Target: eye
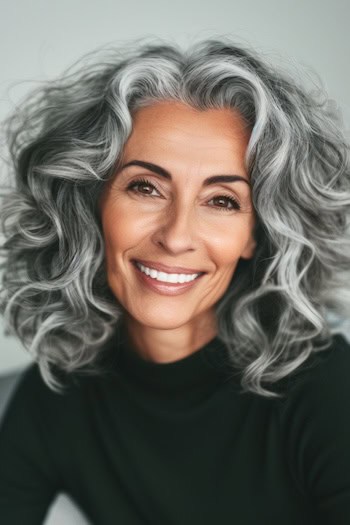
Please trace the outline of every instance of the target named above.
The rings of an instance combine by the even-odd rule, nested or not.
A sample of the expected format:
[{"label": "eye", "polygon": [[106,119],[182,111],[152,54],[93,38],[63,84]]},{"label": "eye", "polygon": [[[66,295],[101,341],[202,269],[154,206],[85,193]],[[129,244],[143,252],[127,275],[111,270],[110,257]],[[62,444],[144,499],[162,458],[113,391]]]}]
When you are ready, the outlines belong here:
[{"label": "eye", "polygon": [[141,195],[154,197],[155,196],[150,194],[153,192],[146,192],[138,191],[137,188],[147,186],[153,190],[154,188],[157,192],[158,191],[156,187],[149,181],[147,179],[141,178],[131,182],[127,187],[127,190],[136,193],[140,193]]},{"label": "eye", "polygon": [[240,210],[242,208],[241,207],[237,200],[232,197],[233,196],[223,195],[219,195],[210,200],[212,201],[216,200],[218,201],[225,202],[225,201],[229,203],[231,207],[225,206],[223,206],[219,205],[218,208],[221,212],[222,211]]},{"label": "eye", "polygon": [[[133,181],[127,186],[127,191],[131,191],[137,194],[147,197],[157,197],[151,193],[155,190],[159,193],[159,192],[155,185],[148,180],[144,178],[140,178]],[[241,207],[238,201],[230,195],[220,195],[212,198],[207,202],[215,201],[224,202],[228,202],[229,206],[222,205],[214,206],[216,208],[220,211],[225,211],[240,210]],[[151,191],[139,191],[139,188],[143,187],[147,187],[151,189]]]}]

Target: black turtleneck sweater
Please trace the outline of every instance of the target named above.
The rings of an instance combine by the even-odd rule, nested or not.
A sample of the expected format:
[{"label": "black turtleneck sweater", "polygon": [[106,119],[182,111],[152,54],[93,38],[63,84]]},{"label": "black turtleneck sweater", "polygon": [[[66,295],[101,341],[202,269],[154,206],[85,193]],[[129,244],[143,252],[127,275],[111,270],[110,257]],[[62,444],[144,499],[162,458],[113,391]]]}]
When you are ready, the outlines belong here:
[{"label": "black turtleneck sweater", "polygon": [[40,525],[54,497],[61,491],[69,494],[93,525],[319,525],[350,525],[350,343],[340,334],[335,335],[330,348],[312,356],[284,382],[285,398],[273,399],[242,392],[238,375],[233,375],[224,364],[226,349],[218,336],[186,358],[168,363],[155,363],[145,360],[130,347],[123,333],[117,331],[104,348],[106,373],[97,377],[74,373],[69,380],[66,394],[56,394],[43,383],[37,364],[30,365],[20,379],[4,417],[0,434],[0,522],[4,525]]}]

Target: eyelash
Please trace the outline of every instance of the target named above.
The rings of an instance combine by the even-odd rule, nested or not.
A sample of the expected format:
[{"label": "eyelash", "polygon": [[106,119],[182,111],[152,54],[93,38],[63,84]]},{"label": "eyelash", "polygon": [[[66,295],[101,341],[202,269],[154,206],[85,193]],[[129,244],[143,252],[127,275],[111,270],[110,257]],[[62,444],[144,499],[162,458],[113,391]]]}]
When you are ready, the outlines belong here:
[{"label": "eyelash", "polygon": [[[155,197],[154,195],[150,195],[144,194],[137,192],[135,188],[140,185],[145,185],[149,186],[158,191],[159,191],[156,186],[145,178],[140,178],[132,181],[127,187],[127,191],[132,191],[141,195],[148,197]],[[218,210],[223,211],[230,211],[235,210],[240,211],[241,207],[237,200],[231,196],[225,195],[219,195],[213,198],[224,198],[228,200],[234,207],[233,208],[223,207],[217,206]]]}]

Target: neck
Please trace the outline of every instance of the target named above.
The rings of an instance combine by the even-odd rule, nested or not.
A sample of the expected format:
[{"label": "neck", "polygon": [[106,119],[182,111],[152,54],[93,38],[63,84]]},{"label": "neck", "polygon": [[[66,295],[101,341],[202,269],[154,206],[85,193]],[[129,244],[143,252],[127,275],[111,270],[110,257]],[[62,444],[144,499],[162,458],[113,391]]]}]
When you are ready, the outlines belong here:
[{"label": "neck", "polygon": [[185,357],[191,354],[204,345],[217,335],[217,325],[215,317],[212,315],[199,318],[179,327],[168,329],[162,329],[155,327],[151,327],[140,323],[135,319],[126,314],[125,323],[129,344],[144,360],[159,363],[167,363],[176,361]]}]

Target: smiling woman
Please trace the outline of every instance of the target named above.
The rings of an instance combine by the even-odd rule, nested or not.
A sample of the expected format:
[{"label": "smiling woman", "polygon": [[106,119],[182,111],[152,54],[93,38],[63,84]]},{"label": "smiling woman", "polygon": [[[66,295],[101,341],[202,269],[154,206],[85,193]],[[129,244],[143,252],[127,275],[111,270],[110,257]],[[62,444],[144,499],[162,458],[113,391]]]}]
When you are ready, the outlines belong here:
[{"label": "smiling woman", "polygon": [[24,373],[7,409],[0,432],[0,517],[6,525],[39,525],[57,492],[68,492],[94,524],[192,524],[344,525],[350,523],[350,345],[331,318],[349,316],[350,241],[349,236],[350,182],[349,145],[326,97],[321,100],[252,51],[224,38],[199,42],[186,50],[169,43],[141,43],[90,54],[59,78],[36,89],[3,124],[10,153],[9,186],[2,203],[3,273],[0,305],[7,333],[17,336],[36,361]]},{"label": "smiling woman", "polygon": [[228,288],[239,259],[251,259],[256,244],[253,232],[255,221],[245,161],[245,154],[250,135],[248,126],[239,114],[229,109],[213,109],[198,111],[186,105],[167,101],[144,107],[135,112],[133,130],[124,147],[122,164],[103,192],[100,205],[103,234],[106,241],[106,269],[109,286],[125,309],[128,332],[142,355],[153,361],[172,361],[195,351],[216,334],[215,305]]}]

